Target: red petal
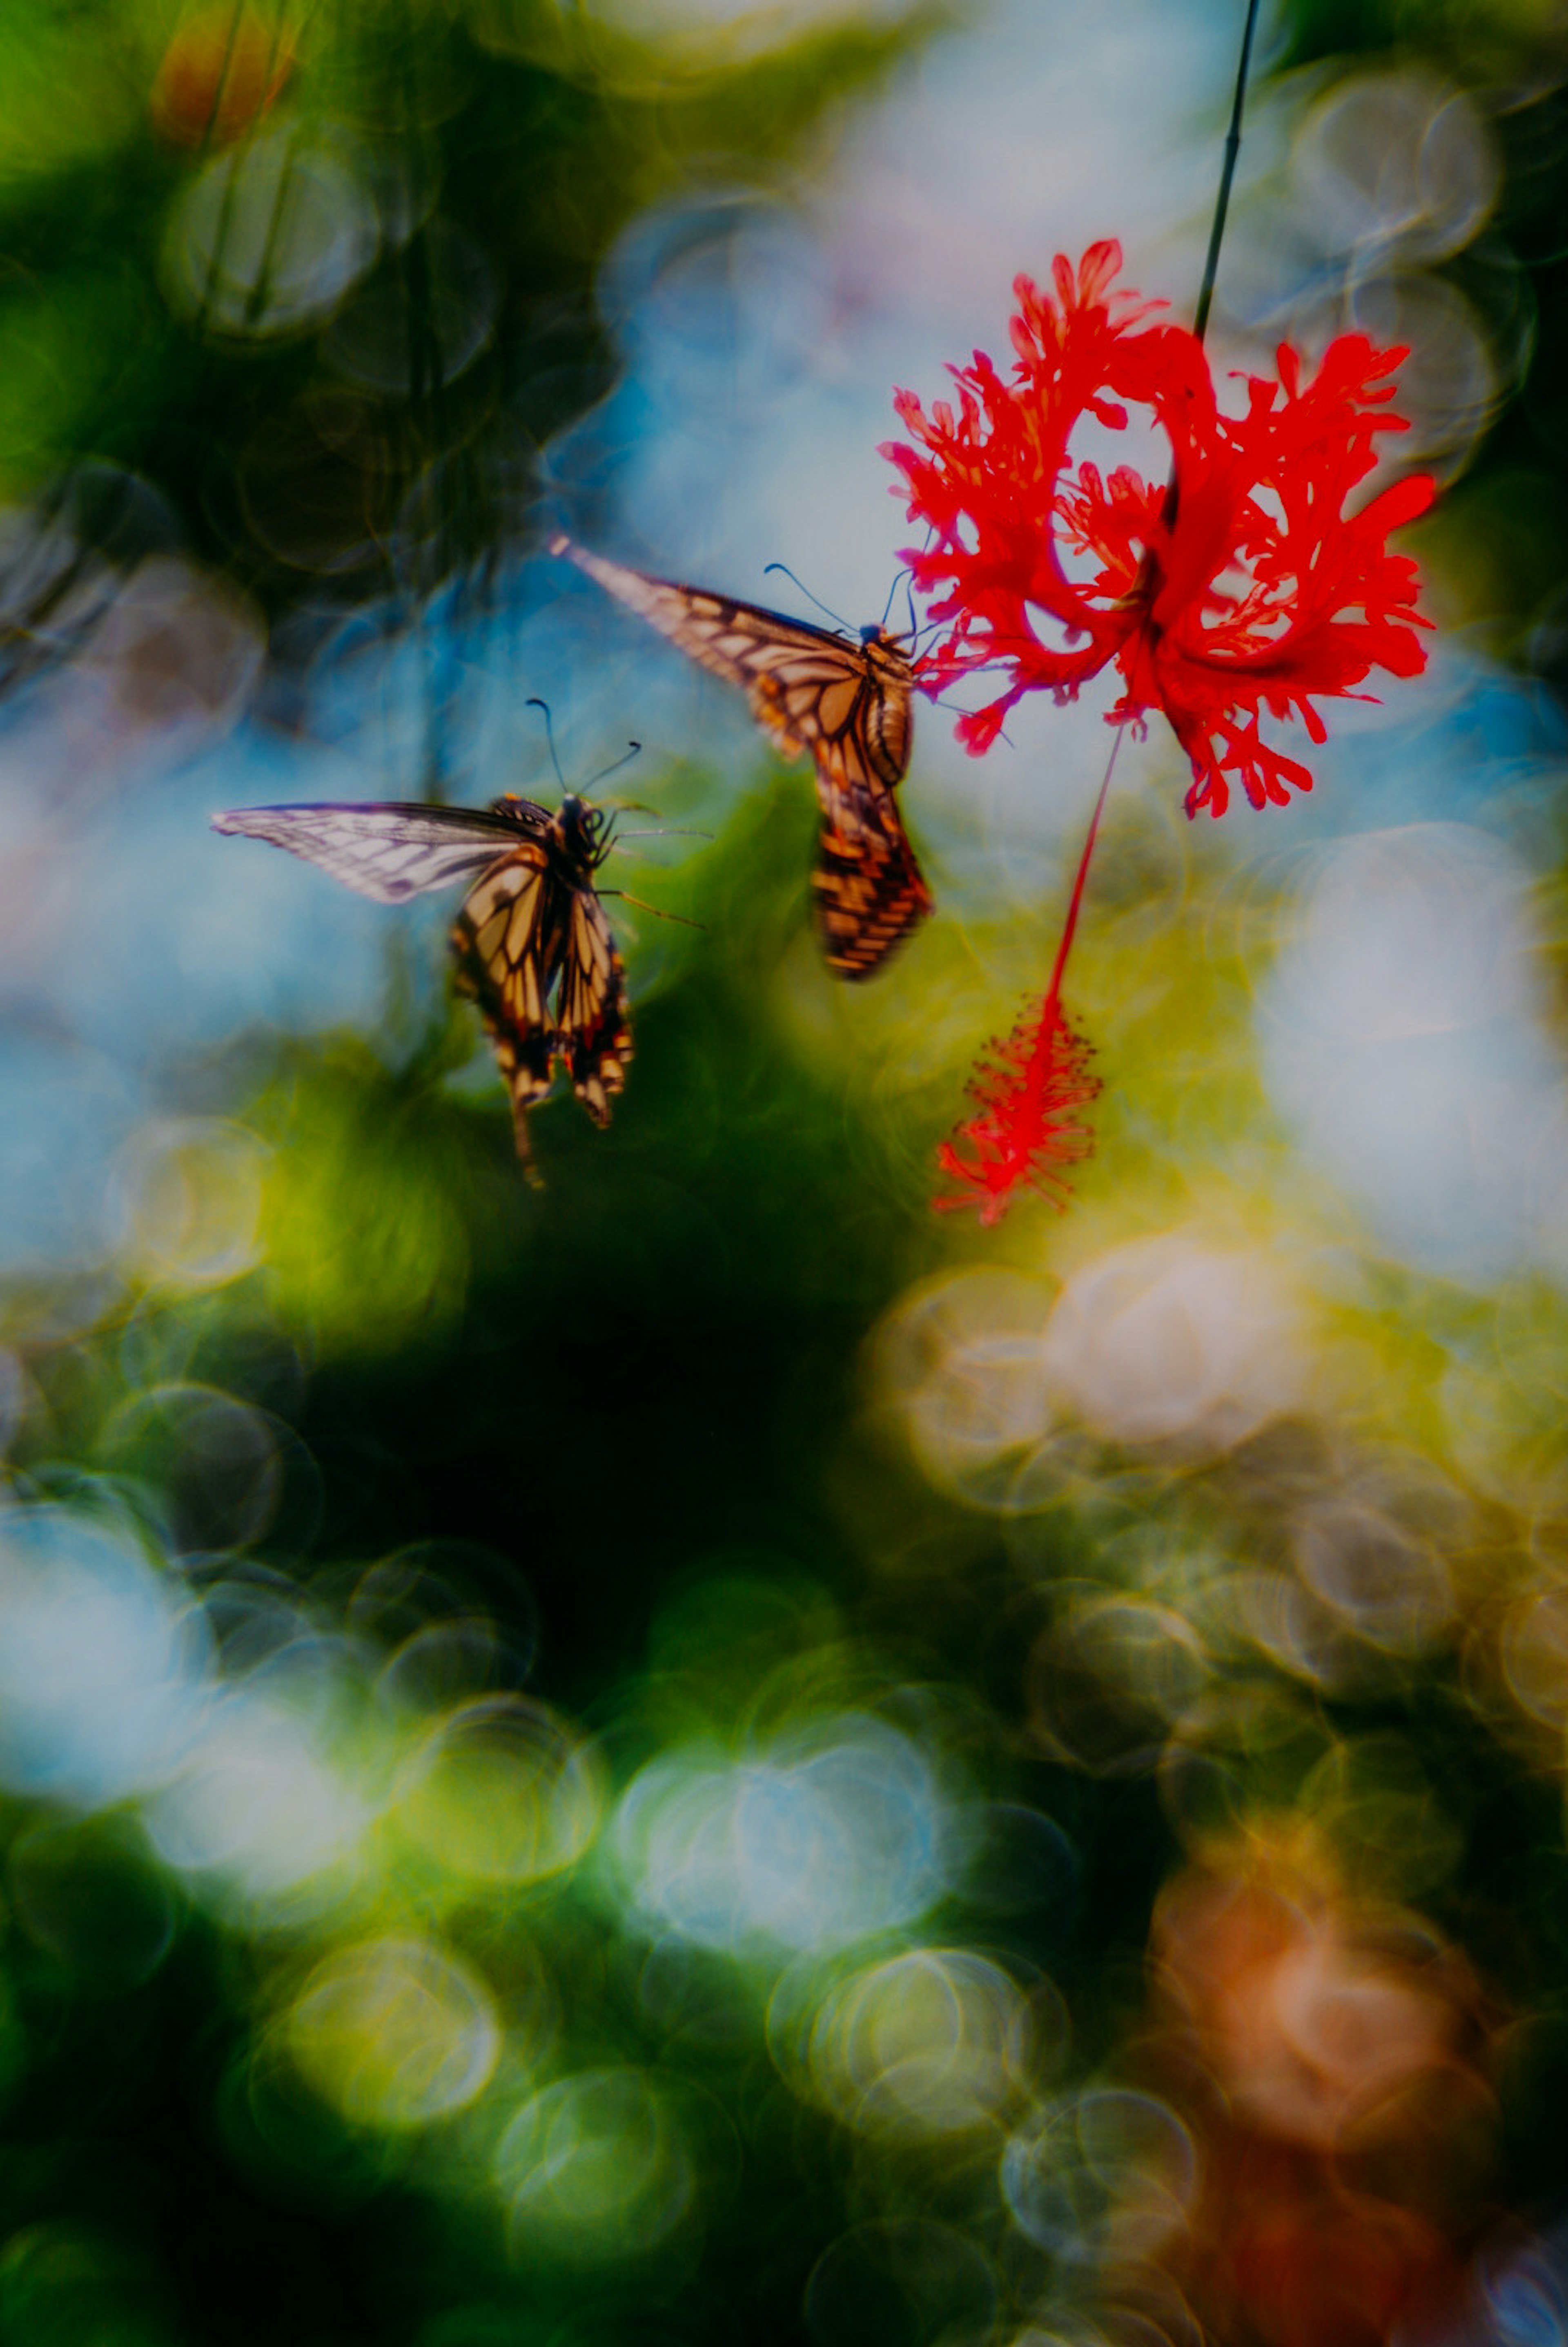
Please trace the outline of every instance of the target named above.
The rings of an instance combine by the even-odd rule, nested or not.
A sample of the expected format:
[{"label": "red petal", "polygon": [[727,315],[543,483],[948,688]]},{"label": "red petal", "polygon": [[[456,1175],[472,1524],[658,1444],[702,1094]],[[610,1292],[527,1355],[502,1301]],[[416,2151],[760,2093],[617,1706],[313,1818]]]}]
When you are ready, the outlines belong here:
[{"label": "red petal", "polygon": [[[1049,292],[1020,276],[1012,334],[1017,362],[1005,380],[982,354],[959,375],[961,412],[898,396],[898,414],[928,455],[891,443],[887,454],[907,478],[908,512],[932,534],[913,561],[917,585],[950,628],[931,665],[945,680],[999,665],[1010,679],[1003,697],[961,723],[960,737],[976,755],[993,743],[1006,710],[1024,692],[1047,689],[1062,701],[1114,657],[1125,678],[1118,721],[1160,705],[1194,761],[1193,805],[1222,809],[1234,774],[1255,805],[1281,804],[1311,782],[1307,769],[1261,741],[1259,714],[1304,719],[1314,739],[1324,736],[1315,701],[1353,693],[1375,667],[1405,677],[1423,667],[1413,563],[1387,550],[1387,534],[1429,509],[1436,485],[1412,474],[1348,517],[1352,495],[1378,461],[1377,435],[1406,428],[1388,405],[1401,352],[1379,352],[1364,333],[1336,338],[1309,382],[1288,344],[1278,353],[1278,380],[1248,378],[1245,415],[1221,415],[1205,354],[1193,335],[1167,323],[1134,330],[1126,296],[1111,291],[1121,251],[1109,239],[1087,251],[1075,272],[1057,255]],[[1169,438],[1176,463],[1174,495],[1118,466],[1106,481],[1086,463],[1069,470],[1069,443],[1080,416],[1124,429],[1131,405],[1146,408]],[[1033,622],[1042,610],[1061,626],[1071,650],[1042,642]]]}]

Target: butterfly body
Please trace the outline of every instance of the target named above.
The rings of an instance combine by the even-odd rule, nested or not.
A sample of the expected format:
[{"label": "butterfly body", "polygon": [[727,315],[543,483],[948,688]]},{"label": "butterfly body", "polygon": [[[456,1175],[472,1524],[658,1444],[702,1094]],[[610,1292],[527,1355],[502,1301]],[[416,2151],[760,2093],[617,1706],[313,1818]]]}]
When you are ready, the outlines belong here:
[{"label": "butterfly body", "polygon": [[558,536],[549,550],[570,560],[678,646],[694,662],[745,690],[754,718],[785,754],[812,756],[822,822],[812,882],[819,927],[830,969],[850,979],[868,977],[932,908],[932,898],[904,830],[894,794],[907,771],[912,749],[912,674],[900,641],[881,625],[864,627],[856,641],[845,634],[702,589],[657,579],[604,559]]},{"label": "butterfly body", "polygon": [[452,934],[457,987],[479,1007],[511,1096],[519,1155],[529,1163],[526,1111],[548,1092],[557,1062],[564,1063],[578,1097],[596,1123],[608,1123],[610,1099],[622,1091],[633,1048],[625,1006],[624,971],[596,887],[596,876],[612,845],[608,817],[599,808],[569,793],[555,813],[522,797],[503,796],[484,811],[401,803],[300,805],[234,810],[213,817],[214,828],[280,845],[378,902],[395,903],[463,878],[470,882]]}]

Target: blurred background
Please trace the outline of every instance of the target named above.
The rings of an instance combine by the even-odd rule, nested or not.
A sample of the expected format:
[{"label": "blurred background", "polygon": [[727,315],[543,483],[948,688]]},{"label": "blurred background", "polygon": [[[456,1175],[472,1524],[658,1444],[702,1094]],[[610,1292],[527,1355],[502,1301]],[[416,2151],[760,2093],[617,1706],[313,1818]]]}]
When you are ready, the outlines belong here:
[{"label": "blurred background", "polygon": [[[9,0],[0,45],[0,2332],[19,2347],[1547,2347],[1568,2340],[1568,1889],[1563,1794],[1568,1706],[1568,16],[1558,0],[1277,0],[1267,10],[1210,344],[1218,375],[1356,327],[1409,347],[1393,464],[1435,470],[1445,497],[1409,537],[1438,626],[1426,674],[1334,712],[1310,801],[1188,827],[1182,761],[1158,721],[1124,753],[1068,989],[1106,1085],[1070,1214],[1027,1203],[991,1232],[928,1206],[975,1053],[1044,983],[1106,742],[1100,700],[1023,711],[983,763],[923,704],[904,804],[940,911],[871,985],[831,982],[808,931],[810,778],[772,761],[742,705],[542,548],[559,528],[620,559],[809,613],[773,561],[854,622],[881,613],[907,533],[881,458],[896,384],[931,398],[976,344],[1003,359],[1012,277],[1115,235],[1132,285],[1191,312],[1244,13],[1237,0]],[[544,1194],[520,1182],[494,1060],[446,976],[446,899],[382,908],[208,819],[234,805],[557,791],[531,694],[548,700],[569,784],[645,745],[616,784],[667,825],[605,875],[688,927],[616,903],[637,1054],[606,1134],[565,1094],[533,1119]]]}]

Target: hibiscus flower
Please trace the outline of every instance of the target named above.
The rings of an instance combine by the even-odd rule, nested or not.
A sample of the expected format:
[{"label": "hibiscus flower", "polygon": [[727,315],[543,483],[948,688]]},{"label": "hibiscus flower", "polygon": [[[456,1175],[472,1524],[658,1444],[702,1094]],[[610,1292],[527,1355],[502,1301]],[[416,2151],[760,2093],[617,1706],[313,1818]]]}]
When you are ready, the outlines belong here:
[{"label": "hibiscus flower", "polygon": [[[933,692],[979,670],[1011,671],[1002,695],[960,721],[959,736],[973,754],[985,752],[1024,692],[1046,688],[1062,702],[1112,662],[1125,687],[1109,717],[1117,726],[1162,709],[1192,764],[1187,811],[1226,812],[1233,774],[1256,807],[1312,787],[1309,770],[1260,738],[1260,716],[1300,717],[1315,743],[1327,738],[1315,699],[1351,696],[1374,668],[1410,677],[1424,667],[1414,562],[1387,550],[1388,533],[1427,510],[1436,485],[1423,474],[1400,479],[1348,518],[1347,501],[1378,460],[1377,436],[1408,428],[1389,407],[1403,349],[1379,350],[1361,333],[1337,338],[1310,382],[1288,344],[1278,351],[1278,380],[1247,376],[1245,412],[1222,414],[1201,342],[1177,324],[1143,323],[1155,306],[1112,289],[1122,251],[1111,241],[1090,247],[1074,275],[1064,255],[1054,262],[1054,296],[1019,277],[1010,379],[982,354],[956,374],[958,407],[899,392],[894,405],[918,446],[891,442],[881,451],[901,469],[910,518],[928,525],[931,543],[906,557],[947,636],[921,663],[921,680]],[[1168,485],[1071,458],[1072,434],[1084,417],[1125,431],[1132,405],[1150,411],[1173,452]]]},{"label": "hibiscus flower", "polygon": [[[1064,702],[1108,664],[1119,670],[1124,689],[1108,715],[1117,733],[1162,709],[1192,764],[1186,812],[1225,813],[1233,774],[1257,808],[1313,786],[1309,769],[1261,738],[1260,718],[1300,718],[1315,743],[1327,738],[1316,699],[1353,696],[1374,668],[1408,677],[1424,667],[1414,562],[1387,550],[1388,533],[1428,509],[1436,484],[1412,474],[1347,516],[1347,502],[1378,461],[1377,435],[1408,428],[1389,406],[1403,349],[1377,350],[1364,334],[1337,338],[1309,383],[1288,344],[1277,352],[1277,380],[1248,376],[1244,413],[1221,413],[1199,333],[1148,319],[1154,305],[1112,288],[1122,251],[1111,241],[1088,250],[1075,275],[1064,255],[1054,262],[1054,296],[1018,278],[1010,380],[983,353],[956,374],[959,405],[896,394],[898,414],[918,444],[883,447],[901,470],[910,518],[928,525],[929,543],[905,557],[946,636],[917,668],[928,691],[996,667],[1011,672],[1004,692],[957,727],[972,754],[987,751],[1021,696],[1044,688]],[[1061,1169],[1090,1154],[1094,1135],[1078,1113],[1101,1090],[1086,1066],[1091,1048],[1064,1014],[1060,994],[1115,756],[1114,749],[1084,845],[1047,991],[971,1080],[978,1109],[938,1151],[940,1168],[960,1186],[937,1205],[973,1204],[993,1224],[1022,1186],[1064,1205],[1071,1194]],[[1127,429],[1130,405],[1146,409],[1171,446],[1171,475],[1164,486],[1071,456],[1073,434],[1085,416],[1113,432]]]}]

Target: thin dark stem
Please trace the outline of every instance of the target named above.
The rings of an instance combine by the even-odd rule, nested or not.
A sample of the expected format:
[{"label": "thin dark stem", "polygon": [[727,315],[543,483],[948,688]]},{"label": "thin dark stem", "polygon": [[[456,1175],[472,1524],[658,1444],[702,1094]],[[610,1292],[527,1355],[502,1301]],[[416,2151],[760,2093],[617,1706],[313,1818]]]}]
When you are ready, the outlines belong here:
[{"label": "thin dark stem", "polygon": [[[1238,64],[1231,116],[1225,143],[1223,165],[1207,258],[1195,315],[1194,333],[1200,343],[1204,339],[1212,304],[1218,262],[1239,147],[1248,72],[1260,0],[1248,0]],[[1055,1001],[1073,944],[1098,830],[1125,728],[1125,721],[1117,728],[1084,846],[1048,989],[1047,1001]],[[1178,496],[1178,487],[1174,465],[1166,497],[1165,518],[1167,526],[1174,525]]]},{"label": "thin dark stem", "polygon": [[243,15],[244,0],[233,0],[233,6],[225,40],[222,59],[206,121],[203,125],[198,145],[198,155],[204,155],[211,143],[229,86],[235,60],[235,55]]},{"label": "thin dark stem", "polygon": [[1201,343],[1205,337],[1213,299],[1220,251],[1241,138],[1241,129],[1249,64],[1258,9],[1258,0],[1248,0],[1231,117],[1225,143],[1223,166],[1203,277],[1195,314],[1194,333]]}]

